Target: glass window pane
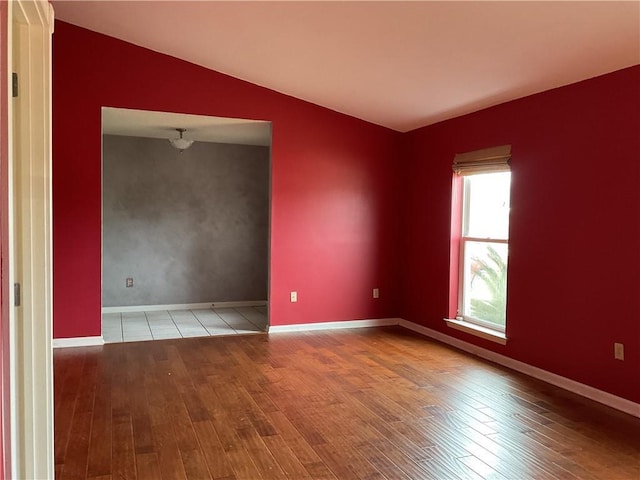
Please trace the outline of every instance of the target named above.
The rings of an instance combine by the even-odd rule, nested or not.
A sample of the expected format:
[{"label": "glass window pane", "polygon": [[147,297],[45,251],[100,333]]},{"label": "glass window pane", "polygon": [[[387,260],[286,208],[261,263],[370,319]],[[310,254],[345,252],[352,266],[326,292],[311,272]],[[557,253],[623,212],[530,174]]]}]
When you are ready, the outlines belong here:
[{"label": "glass window pane", "polygon": [[510,172],[501,172],[476,175],[465,177],[465,190],[466,218],[465,225],[467,231],[462,233],[466,237],[508,239],[508,234],[510,199]]},{"label": "glass window pane", "polygon": [[503,243],[465,241],[464,245],[463,298],[463,316],[470,317],[500,328],[504,328],[506,319],[506,297],[507,259],[508,245]]}]

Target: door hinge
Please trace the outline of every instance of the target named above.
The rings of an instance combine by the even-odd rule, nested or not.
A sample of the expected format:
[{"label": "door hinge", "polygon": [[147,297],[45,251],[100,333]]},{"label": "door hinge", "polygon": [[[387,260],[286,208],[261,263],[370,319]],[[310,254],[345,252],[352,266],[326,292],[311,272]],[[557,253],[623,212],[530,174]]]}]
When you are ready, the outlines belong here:
[{"label": "door hinge", "polygon": [[18,97],[18,75],[15,71],[12,74],[12,97]]},{"label": "door hinge", "polygon": [[15,283],[14,286],[14,306],[18,307],[19,306],[21,305],[21,287],[20,283]]}]

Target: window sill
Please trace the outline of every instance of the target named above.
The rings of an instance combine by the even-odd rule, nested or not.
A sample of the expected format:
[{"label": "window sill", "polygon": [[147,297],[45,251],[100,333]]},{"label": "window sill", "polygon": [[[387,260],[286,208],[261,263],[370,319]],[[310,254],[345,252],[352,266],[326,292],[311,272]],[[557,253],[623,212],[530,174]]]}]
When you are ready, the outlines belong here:
[{"label": "window sill", "polygon": [[448,326],[455,329],[499,344],[506,345],[507,341],[506,335],[502,332],[497,331],[461,320],[444,318],[444,319]]}]

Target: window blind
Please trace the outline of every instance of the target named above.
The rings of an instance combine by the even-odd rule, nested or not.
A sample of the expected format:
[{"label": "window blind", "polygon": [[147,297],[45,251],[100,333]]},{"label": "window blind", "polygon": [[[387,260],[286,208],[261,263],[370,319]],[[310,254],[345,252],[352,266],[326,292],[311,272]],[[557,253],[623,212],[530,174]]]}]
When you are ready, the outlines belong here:
[{"label": "window blind", "polygon": [[511,156],[511,145],[504,145],[458,154],[456,154],[453,164],[453,171],[460,175],[468,175],[482,173],[498,172],[510,170],[509,163]]}]

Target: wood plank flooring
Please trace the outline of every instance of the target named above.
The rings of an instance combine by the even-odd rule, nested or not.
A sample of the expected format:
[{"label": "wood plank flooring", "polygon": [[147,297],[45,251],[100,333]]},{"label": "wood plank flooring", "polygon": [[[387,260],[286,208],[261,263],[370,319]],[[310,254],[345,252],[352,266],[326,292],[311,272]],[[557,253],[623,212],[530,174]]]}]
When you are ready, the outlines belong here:
[{"label": "wood plank flooring", "polygon": [[56,350],[54,354],[56,479],[110,480],[133,479],[373,479],[605,479],[640,479],[640,420],[483,361],[397,327],[322,332],[181,339]]}]

